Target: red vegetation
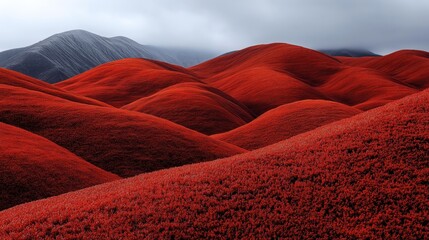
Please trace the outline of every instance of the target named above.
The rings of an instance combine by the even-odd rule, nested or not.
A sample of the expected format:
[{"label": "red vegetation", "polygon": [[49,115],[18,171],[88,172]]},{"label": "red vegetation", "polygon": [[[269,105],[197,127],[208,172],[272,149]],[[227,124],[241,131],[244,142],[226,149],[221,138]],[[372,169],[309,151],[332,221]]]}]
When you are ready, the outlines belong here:
[{"label": "red vegetation", "polygon": [[337,72],[341,65],[337,60],[312,50],[288,44],[268,44],[255,46],[216,58],[191,68],[196,74],[203,77],[206,82],[230,95],[247,106],[258,115],[268,110],[290,102],[308,99],[326,99],[323,94],[312,88],[312,86],[322,84],[333,73]]},{"label": "red vegetation", "polygon": [[323,100],[304,100],[281,106],[267,112],[248,124],[225,133],[213,135],[214,138],[239,146],[245,149],[252,150],[276,143],[301,133],[309,131],[328,123],[350,117],[361,112],[361,111],[349,106],[334,102]]},{"label": "red vegetation", "polygon": [[313,85],[317,85],[323,82],[332,74],[336,72],[341,64],[338,60],[313,50],[293,45],[280,43],[270,44],[253,46],[233,53],[221,56],[190,68],[195,73],[207,79],[208,82],[213,82],[223,78],[240,72],[246,69],[251,69],[257,67],[265,68],[285,73],[297,79],[301,79]]},{"label": "red vegetation", "polygon": [[109,106],[106,104],[93,99],[73,94],[62,90],[42,81],[38,80],[17,72],[8,69],[0,68],[0,84],[2,84],[19,87],[25,88],[29,90],[37,91],[41,92],[66,99],[71,101],[93,105],[104,106]]},{"label": "red vegetation", "polygon": [[42,136],[65,148],[93,164],[103,169],[122,176],[130,176],[145,172],[224,157],[244,152],[241,148],[216,140],[163,119],[140,113],[108,107],[100,107],[76,103],[42,93],[11,86],[0,85],[0,121],[22,128]]},{"label": "red vegetation", "polygon": [[[322,99],[335,101],[366,110],[380,106],[392,101],[417,92],[416,87],[420,89],[429,86],[429,60],[426,52],[398,52],[386,57],[359,58],[351,60],[350,58],[333,58],[315,51],[292,45],[284,44],[266,44],[252,47],[216,58],[191,68],[204,81],[228,94],[244,104],[258,115],[284,104],[307,99]],[[416,66],[410,66],[416,62]]]},{"label": "red vegetation", "polygon": [[67,80],[56,84],[56,86],[68,91],[81,95],[96,99],[116,107],[120,107],[136,100],[154,93],[162,89],[178,83],[189,82],[198,82],[191,72],[183,68],[154,60],[138,59],[123,59],[101,65]]},{"label": "red vegetation", "polygon": [[356,67],[349,67],[331,76],[327,82],[318,88],[318,90],[330,98],[342,103],[352,106],[354,106],[362,110],[366,110],[374,108],[417,92],[418,91],[414,89],[401,84],[388,76],[371,69]]},{"label": "red vegetation", "polygon": [[358,60],[352,60],[344,61],[348,64],[358,65],[367,68],[371,68],[388,75],[407,85],[420,89],[429,87],[429,54],[428,52],[413,50],[401,50],[383,57],[378,57],[367,59],[366,61]]},{"label": "red vegetation", "polygon": [[96,167],[90,164],[63,148],[42,137],[18,128],[2,123],[0,123],[0,201],[0,210],[6,209],[15,205],[60,194],[119,179],[119,177]]},{"label": "red vegetation", "polygon": [[150,96],[138,100],[121,108],[145,113],[160,117],[205,134],[212,134],[225,132],[243,125],[253,120],[253,116],[248,112],[247,108],[237,101],[229,96],[218,90],[205,84],[197,83],[182,83],[162,90]]},{"label": "red vegetation", "polygon": [[219,89],[230,95],[245,105],[256,114],[259,115],[269,110],[288,103],[308,99],[327,99],[324,95],[305,83],[292,77],[288,74],[265,68],[250,68],[211,83],[209,84]]},{"label": "red vegetation", "polygon": [[429,141],[429,90],[388,105],[317,129],[265,148],[226,159],[161,171],[114,182],[19,206],[0,213],[0,237],[5,238],[55,238],[134,239],[142,237],[157,239],[182,238],[294,238],[311,239],[315,238],[356,239],[424,239],[429,237],[428,215]]},{"label": "red vegetation", "polygon": [[[384,57],[352,58],[334,58],[315,51],[288,44],[266,44],[252,47],[216,58],[188,69],[160,62],[141,59],[125,59],[105,64],[53,86],[12,71],[0,69],[0,209],[102,183],[101,185],[22,205],[0,212],[0,239],[61,238],[126,239],[210,238],[272,239],[282,238],[387,239],[429,239],[428,213],[429,171],[429,90],[417,93],[429,86],[429,53],[420,51],[400,51]],[[120,178],[112,173],[125,177],[146,173],[133,178],[105,183]],[[207,163],[202,162],[239,154],[244,154]]]}]

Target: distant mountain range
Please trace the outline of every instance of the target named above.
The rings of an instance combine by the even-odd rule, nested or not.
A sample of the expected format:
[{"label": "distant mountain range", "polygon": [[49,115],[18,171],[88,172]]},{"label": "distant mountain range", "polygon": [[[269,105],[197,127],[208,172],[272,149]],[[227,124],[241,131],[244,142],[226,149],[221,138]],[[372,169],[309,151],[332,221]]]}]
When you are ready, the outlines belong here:
[{"label": "distant mountain range", "polygon": [[0,53],[0,66],[9,69],[14,70],[50,83],[58,82],[66,79],[90,69],[98,65],[115,60],[126,58],[144,58],[158,60],[186,67],[198,64],[215,56],[214,53],[180,49],[171,49],[145,45],[142,45],[126,37],[117,37],[107,38],[82,30],[73,30],[53,35],[53,36],[27,47],[9,50]]},{"label": "distant mountain range", "polygon": [[335,56],[352,57],[358,57],[377,56],[381,56],[365,49],[353,49],[343,48],[341,49],[324,49],[318,50],[321,52],[331,56]]}]

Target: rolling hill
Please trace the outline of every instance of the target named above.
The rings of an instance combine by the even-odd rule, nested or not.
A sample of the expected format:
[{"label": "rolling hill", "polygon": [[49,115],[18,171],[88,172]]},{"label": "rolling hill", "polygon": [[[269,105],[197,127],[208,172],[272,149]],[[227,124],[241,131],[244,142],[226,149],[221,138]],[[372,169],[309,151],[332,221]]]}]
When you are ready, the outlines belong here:
[{"label": "rolling hill", "polygon": [[151,60],[141,59],[123,59],[104,64],[64,81],[54,85],[70,92],[99,100],[112,105],[116,107],[120,107],[139,99],[145,97],[165,88],[179,83],[190,82],[200,82],[197,78],[193,76],[191,72],[183,68],[165,63]]},{"label": "rolling hill", "polygon": [[124,109],[145,113],[169,120],[183,126],[208,135],[229,131],[245,124],[253,120],[254,118],[246,107],[231,97],[216,89],[205,84],[199,83],[181,83],[164,89],[147,97],[138,100],[122,107]]},{"label": "rolling hill", "polygon": [[208,53],[181,49],[172,49],[141,45],[130,39],[123,37],[106,38],[83,30],[73,30],[54,35],[30,46],[6,51],[0,53],[0,67],[11,69],[50,83],[58,82],[66,79],[90,69],[101,64],[115,60],[126,58],[143,58],[159,60],[183,66],[189,66],[197,64],[214,56],[212,53]]},{"label": "rolling hill", "polygon": [[8,69],[0,68],[0,84],[8,85],[18,87],[24,88],[30,90],[41,92],[54,96],[76,102],[81,103],[100,106],[109,106],[109,105],[91,98],[89,98],[79,95],[74,94],[53,86],[51,84],[45,83],[39,80],[29,77],[25,75]]},{"label": "rolling hill", "polygon": [[[394,67],[396,59],[395,55],[404,55],[401,51],[384,57],[369,57],[371,61],[365,61],[360,58],[346,58],[342,57],[334,58],[316,51],[293,45],[277,43],[273,44],[258,45],[218,57],[190,68],[196,74],[200,76],[201,80],[233,97],[251,109],[256,115],[260,115],[269,110],[288,103],[309,99],[331,100],[365,110],[371,109],[414,93],[425,88],[429,82],[427,76],[429,72],[424,66],[429,63],[423,51],[417,56],[412,57],[408,56],[411,60],[402,60],[411,63],[417,58],[418,66],[412,67],[410,71],[404,73],[402,78],[394,71],[400,71]],[[377,62],[391,63],[391,68],[377,66]]]},{"label": "rolling hill", "polygon": [[0,186],[0,210],[6,209],[15,205],[72,191],[107,182],[120,179],[118,176],[107,172],[92,165],[61,147],[42,137],[26,131],[0,122]]},{"label": "rolling hill", "polygon": [[429,143],[429,91],[425,91],[384,106],[294,137],[271,146],[226,159],[150,173],[23,205],[0,212],[0,237],[23,238],[30,236],[37,238],[138,238],[143,236],[151,238],[355,238],[423,239],[428,237],[427,212],[429,205],[427,198],[428,191]]},{"label": "rolling hill", "polygon": [[303,100],[280,106],[265,113],[253,121],[247,124],[224,133],[213,135],[212,137],[241,147],[248,150],[252,150],[276,143],[289,138],[298,134],[312,130],[320,126],[352,116],[362,112],[359,110],[340,103],[323,100]]},{"label": "rolling hill", "polygon": [[402,83],[412,87],[420,89],[429,87],[429,81],[428,83],[429,73],[428,69],[429,67],[429,53],[424,51],[412,50],[402,50],[390,54],[383,57],[368,59],[365,61],[358,61],[354,60],[353,63],[366,68],[371,68],[390,76],[395,79]]},{"label": "rolling hill", "polygon": [[19,127],[42,136],[78,155],[87,161],[107,171],[126,177],[145,172],[224,157],[244,152],[241,148],[219,141],[163,119],[141,113],[118,109],[111,107],[101,107],[77,103],[35,91],[30,91],[23,88],[5,85],[0,85],[0,121],[12,125]]}]

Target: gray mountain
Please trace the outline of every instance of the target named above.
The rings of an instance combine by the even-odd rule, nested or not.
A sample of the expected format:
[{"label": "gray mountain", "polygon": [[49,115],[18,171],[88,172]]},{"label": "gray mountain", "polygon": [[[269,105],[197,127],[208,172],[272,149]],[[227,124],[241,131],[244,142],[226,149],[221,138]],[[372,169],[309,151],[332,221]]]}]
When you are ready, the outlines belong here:
[{"label": "gray mountain", "polygon": [[211,53],[180,49],[173,49],[142,45],[132,40],[125,37],[119,37],[107,38],[82,30],[74,30],[57,34],[30,46],[16,49],[8,50],[0,53],[0,67],[8,68],[45,81],[51,83],[58,82],[90,69],[98,65],[108,62],[124,58],[144,58],[162,61],[186,67],[198,64],[215,56],[215,54]]},{"label": "gray mountain", "polygon": [[345,48],[341,49],[327,49],[317,50],[328,55],[333,56],[338,56],[353,57],[357,57],[376,56],[380,56],[368,50],[364,49],[348,49]]}]

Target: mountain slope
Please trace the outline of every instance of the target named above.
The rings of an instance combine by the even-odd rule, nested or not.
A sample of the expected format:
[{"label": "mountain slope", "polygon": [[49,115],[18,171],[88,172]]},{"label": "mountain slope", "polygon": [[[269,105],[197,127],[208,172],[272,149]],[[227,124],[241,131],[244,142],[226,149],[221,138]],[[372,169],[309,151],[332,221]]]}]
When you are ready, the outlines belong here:
[{"label": "mountain slope", "polygon": [[23,130],[0,122],[0,186],[0,210],[11,207],[15,205],[72,191],[107,182],[120,179],[117,175],[109,173],[90,164],[63,148],[39,136]]},{"label": "mountain slope", "polygon": [[219,141],[163,119],[146,114],[108,107],[101,107],[77,103],[42,93],[12,86],[0,85],[0,121],[19,127],[42,136],[69,150],[89,162],[103,169],[121,176],[131,176],[141,173],[192,163],[216,159],[244,152],[241,148]]},{"label": "mountain slope", "polygon": [[212,54],[193,51],[174,49],[167,49],[141,45],[125,37],[121,37],[105,38],[89,32],[81,30],[75,30],[57,34],[37,43],[27,47],[11,50],[0,53],[0,66],[23,73],[30,76],[52,83],[58,82],[66,79],[104,63],[124,58],[144,58],[160,60],[174,64],[185,66],[189,66],[194,65],[210,58]]},{"label": "mountain slope", "polygon": [[252,150],[276,143],[301,133],[309,131],[329,123],[350,117],[363,111],[335,102],[323,100],[303,100],[280,106],[265,113],[253,121],[247,124],[224,133],[213,135],[212,137],[241,147],[248,150]]},{"label": "mountain slope", "polygon": [[146,174],[27,204],[0,212],[0,236],[15,238],[30,236],[37,238],[126,238],[131,239],[145,236],[152,238],[301,238],[395,239],[399,238],[423,239],[428,237],[429,227],[427,223],[429,204],[427,200],[428,187],[429,147],[429,90],[387,105],[297,136],[266,148],[226,159]]}]

